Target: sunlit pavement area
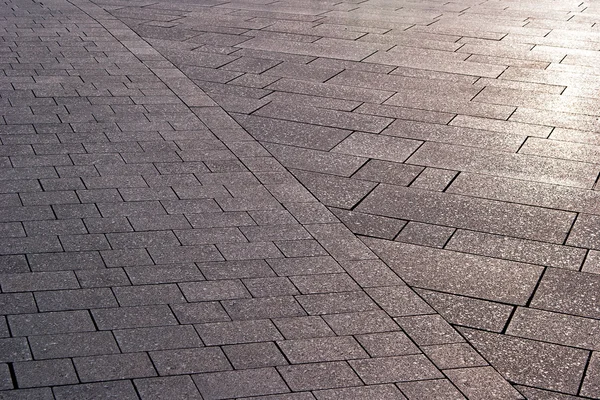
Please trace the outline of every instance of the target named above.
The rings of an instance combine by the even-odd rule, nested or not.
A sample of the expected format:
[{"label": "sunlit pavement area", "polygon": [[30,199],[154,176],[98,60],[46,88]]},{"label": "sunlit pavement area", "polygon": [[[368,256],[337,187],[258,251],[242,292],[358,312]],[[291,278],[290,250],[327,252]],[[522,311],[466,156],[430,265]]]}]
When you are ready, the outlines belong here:
[{"label": "sunlit pavement area", "polygon": [[600,7],[592,2],[567,1],[241,0],[13,0],[0,3],[0,399],[101,399],[426,400],[600,399],[600,89]]}]

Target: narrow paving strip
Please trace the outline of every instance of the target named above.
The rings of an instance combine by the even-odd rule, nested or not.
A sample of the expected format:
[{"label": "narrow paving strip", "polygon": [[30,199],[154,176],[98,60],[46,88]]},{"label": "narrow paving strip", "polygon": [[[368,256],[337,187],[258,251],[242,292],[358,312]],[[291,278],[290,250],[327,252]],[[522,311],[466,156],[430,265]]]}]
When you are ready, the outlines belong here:
[{"label": "narrow paving strip", "polygon": [[8,399],[291,399],[518,399],[523,397],[464,340],[472,333],[456,331],[342,223],[260,144],[180,70],[114,16],[86,0],[16,1],[3,2],[0,8],[2,35],[0,195],[0,399]]},{"label": "narrow paving strip", "polygon": [[[450,324],[454,325],[488,362],[529,399],[600,398],[600,213],[599,176],[600,168],[600,11],[596,4],[576,1],[460,1],[449,3],[433,1],[287,1],[255,0],[149,1],[95,0],[100,6],[134,30],[218,103],[279,162]],[[396,320],[406,333],[436,330],[433,317]],[[428,342],[411,336],[424,349]]]}]

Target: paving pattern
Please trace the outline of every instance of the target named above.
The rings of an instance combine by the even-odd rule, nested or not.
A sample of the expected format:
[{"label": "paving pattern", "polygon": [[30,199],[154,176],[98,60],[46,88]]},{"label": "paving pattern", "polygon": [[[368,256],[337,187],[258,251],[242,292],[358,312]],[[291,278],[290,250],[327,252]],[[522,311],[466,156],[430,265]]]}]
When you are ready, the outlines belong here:
[{"label": "paving pattern", "polygon": [[267,400],[400,399],[530,399],[537,400],[600,399],[600,52],[600,7],[584,2],[557,1],[251,0],[5,0],[0,3],[0,298],[0,399],[263,399]]}]

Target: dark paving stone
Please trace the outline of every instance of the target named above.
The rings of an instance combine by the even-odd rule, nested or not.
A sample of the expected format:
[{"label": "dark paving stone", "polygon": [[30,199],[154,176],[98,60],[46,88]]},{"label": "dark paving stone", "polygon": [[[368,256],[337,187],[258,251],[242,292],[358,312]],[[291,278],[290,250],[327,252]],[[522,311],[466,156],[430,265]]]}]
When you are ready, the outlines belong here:
[{"label": "dark paving stone", "polygon": [[576,394],[583,377],[583,372],[589,355],[588,351],[536,341],[480,331],[463,329],[463,333],[474,346],[501,374],[512,382],[561,392],[569,394]]},{"label": "dark paving stone", "polygon": [[261,395],[265,395],[290,392],[288,388],[277,372],[274,368],[264,368],[260,369],[255,369],[239,371],[222,372],[194,375],[193,378],[204,399],[208,400],[221,399],[225,399],[235,397],[243,397]]}]

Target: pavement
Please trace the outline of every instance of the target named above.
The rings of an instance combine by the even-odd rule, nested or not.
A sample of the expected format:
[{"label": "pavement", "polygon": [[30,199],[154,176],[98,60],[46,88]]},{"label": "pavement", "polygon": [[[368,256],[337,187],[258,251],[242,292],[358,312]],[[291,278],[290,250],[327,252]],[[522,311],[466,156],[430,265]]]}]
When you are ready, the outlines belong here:
[{"label": "pavement", "polygon": [[459,400],[551,400],[600,399],[600,7],[593,3],[574,1],[234,0],[2,0],[0,9],[0,400],[68,399]]}]

